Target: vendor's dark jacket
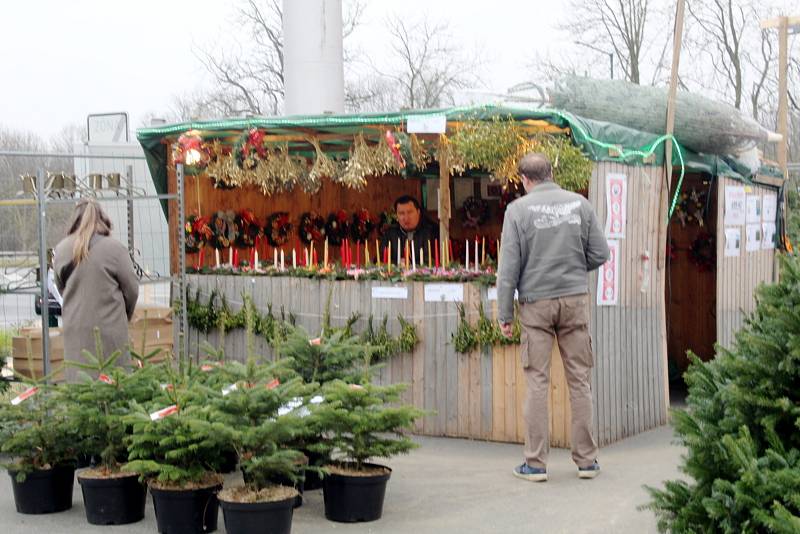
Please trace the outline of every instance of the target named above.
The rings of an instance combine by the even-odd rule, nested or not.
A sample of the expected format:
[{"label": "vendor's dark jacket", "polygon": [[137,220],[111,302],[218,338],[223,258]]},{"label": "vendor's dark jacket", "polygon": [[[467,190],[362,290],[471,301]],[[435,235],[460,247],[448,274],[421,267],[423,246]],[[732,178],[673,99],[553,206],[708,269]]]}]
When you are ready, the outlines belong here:
[{"label": "vendor's dark jacket", "polygon": [[401,228],[399,224],[392,225],[384,234],[381,239],[381,244],[382,248],[387,247],[390,241],[392,244],[392,250],[396,255],[396,250],[398,239],[400,239],[401,250],[404,250],[406,240],[413,241],[415,249],[423,248],[426,254],[428,253],[427,244],[430,241],[431,248],[435,246],[434,240],[439,238],[439,226],[423,216],[420,221],[417,227],[414,231],[406,231]]}]

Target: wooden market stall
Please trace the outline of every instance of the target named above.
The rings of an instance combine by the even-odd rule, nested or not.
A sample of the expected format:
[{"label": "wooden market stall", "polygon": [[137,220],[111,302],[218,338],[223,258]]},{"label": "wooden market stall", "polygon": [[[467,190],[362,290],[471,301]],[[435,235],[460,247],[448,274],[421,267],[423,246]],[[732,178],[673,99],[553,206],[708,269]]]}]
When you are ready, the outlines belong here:
[{"label": "wooden market stall", "polygon": [[[390,332],[400,332],[399,314],[414,324],[420,341],[411,353],[395,355],[377,377],[381,381],[410,383],[406,400],[432,412],[416,429],[423,434],[518,442],[523,440],[522,402],[525,384],[517,345],[480,346],[459,354],[452,339],[460,323],[458,304],[464,305],[466,321],[473,325],[479,320],[478,305],[493,319],[496,315],[496,298],[491,284],[492,246],[499,237],[504,203],[511,200],[508,188],[499,187],[512,170],[471,168],[459,151],[459,132],[481,130],[481,124],[511,124],[530,141],[565,140],[590,158],[580,190],[594,206],[602,225],[608,218],[608,207],[617,202],[625,215],[614,241],[617,261],[609,265],[611,287],[597,296],[598,274],[590,276],[595,364],[593,379],[595,433],[601,446],[666,423],[669,403],[667,315],[676,311],[665,301],[667,274],[670,270],[663,218],[671,195],[664,190],[663,152],[655,136],[550,110],[524,110],[484,106],[471,108],[385,114],[265,118],[187,123],[139,130],[158,192],[176,191],[175,156],[184,158],[194,147],[206,161],[197,169],[188,168],[183,194],[187,214],[206,215],[219,211],[249,208],[260,218],[282,211],[295,223],[303,214],[313,211],[322,214],[366,208],[373,216],[390,208],[395,198],[406,193],[421,200],[426,214],[441,225],[440,257],[443,264],[448,260],[447,238],[453,238],[453,264],[464,264],[464,251],[458,245],[477,236],[489,246],[481,277],[431,273],[413,278],[359,279],[347,275],[338,280],[272,269],[275,247],[283,250],[287,265],[293,249],[299,258],[307,247],[295,237],[281,247],[257,244],[265,272],[216,268],[214,252],[187,254],[187,265],[196,267],[188,277],[191,290],[207,300],[214,290],[223,295],[233,312],[243,305],[243,294],[251,297],[259,311],[290,314],[311,333],[319,333],[329,291],[331,323],[341,326],[357,311],[354,332],[363,331],[371,315],[377,321],[386,315]],[[418,163],[401,170],[389,163],[384,171],[368,178],[360,191],[324,178],[311,194],[303,181],[322,151],[339,165],[347,165],[360,141],[377,151],[389,131],[404,161]],[[293,190],[268,189],[241,180],[242,168],[251,164],[237,154],[252,154],[252,131],[263,146],[275,145],[306,165]],[[556,345],[551,373],[551,444],[569,446],[569,397]],[[212,329],[207,335],[191,329],[187,337],[191,354],[197,352],[202,341],[224,346],[229,357],[244,358],[245,342],[242,330],[222,334]],[[489,216],[475,227],[462,210],[467,197],[479,198]],[[549,148],[565,170],[578,156],[557,142]],[[172,237],[182,228],[175,206],[166,206]],[[741,275],[729,269],[717,275],[718,281]],[[626,151],[644,147],[645,157],[632,157]],[[171,238],[172,260],[178,257],[178,239]],[[337,247],[330,247],[330,262],[339,260]],[[258,351],[272,353],[262,339]],[[692,159],[686,154],[686,171],[692,171]],[[428,160],[421,163],[420,145]],[[219,179],[227,171],[234,179]],[[742,256],[749,271],[750,257]],[[315,247],[322,262],[320,242]],[[221,250],[223,264],[228,252]]]}]

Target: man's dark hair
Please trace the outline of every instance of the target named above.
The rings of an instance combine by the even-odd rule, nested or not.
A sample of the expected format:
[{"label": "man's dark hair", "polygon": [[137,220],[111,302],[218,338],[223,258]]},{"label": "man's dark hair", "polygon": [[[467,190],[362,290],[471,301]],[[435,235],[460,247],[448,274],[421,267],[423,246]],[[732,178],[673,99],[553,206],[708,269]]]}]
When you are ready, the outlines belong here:
[{"label": "man's dark hair", "polygon": [[396,212],[398,205],[403,204],[412,203],[418,211],[422,209],[418,200],[412,196],[408,195],[404,195],[397,198],[394,203],[394,208]]},{"label": "man's dark hair", "polygon": [[518,170],[519,174],[524,175],[529,181],[538,182],[550,181],[553,179],[551,163],[545,154],[537,152],[532,152],[525,155],[520,161],[518,165]]}]

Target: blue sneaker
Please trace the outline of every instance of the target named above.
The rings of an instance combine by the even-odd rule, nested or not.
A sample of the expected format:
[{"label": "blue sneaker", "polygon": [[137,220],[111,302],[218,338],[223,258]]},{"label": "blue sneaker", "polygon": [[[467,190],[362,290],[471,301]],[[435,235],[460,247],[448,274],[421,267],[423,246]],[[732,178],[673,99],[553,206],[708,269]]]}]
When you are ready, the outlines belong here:
[{"label": "blue sneaker", "polygon": [[524,463],[513,469],[513,476],[532,482],[543,482],[547,481],[547,472],[546,468],[532,467]]},{"label": "blue sneaker", "polygon": [[596,459],[591,466],[585,467],[578,467],[578,477],[582,479],[592,479],[596,477],[600,472],[600,468],[599,464]]}]

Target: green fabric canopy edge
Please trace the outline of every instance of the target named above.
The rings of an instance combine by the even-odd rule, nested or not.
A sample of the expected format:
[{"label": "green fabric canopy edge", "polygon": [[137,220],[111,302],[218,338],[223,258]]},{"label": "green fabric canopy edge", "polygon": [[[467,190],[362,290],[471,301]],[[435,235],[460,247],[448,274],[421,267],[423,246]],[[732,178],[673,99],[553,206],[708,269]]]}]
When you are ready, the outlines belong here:
[{"label": "green fabric canopy edge", "polygon": [[[461,107],[381,113],[330,115],[300,115],[281,117],[263,117],[185,122],[137,130],[137,138],[143,148],[155,187],[159,194],[167,194],[167,158],[165,138],[178,135],[190,130],[199,130],[203,132],[244,131],[255,128],[289,131],[300,127],[306,130],[322,130],[326,133],[356,134],[366,125],[390,125],[401,126],[411,117],[445,115],[448,121],[487,120],[502,118],[517,120],[544,120],[558,127],[571,129],[575,143],[594,161],[607,161],[620,162],[630,165],[662,165],[664,160],[663,144],[654,151],[654,159],[645,164],[639,157],[625,158],[611,155],[608,148],[591,141],[615,145],[626,151],[648,149],[661,136],[640,131],[616,124],[582,118],[564,111],[552,109],[530,109],[491,105]],[[725,176],[749,183],[752,176],[747,167],[733,158],[697,153],[682,147],[684,164],[687,172],[705,173],[714,176]],[[781,177],[780,171],[769,167],[763,167],[758,173]],[[679,165],[678,154],[673,150],[673,165]],[[161,203],[166,215],[166,202]]]}]

